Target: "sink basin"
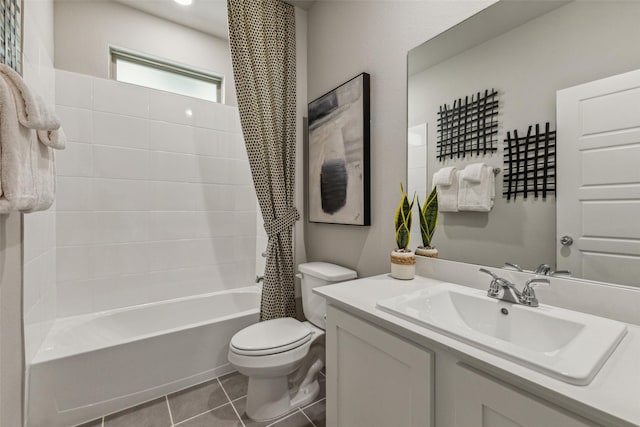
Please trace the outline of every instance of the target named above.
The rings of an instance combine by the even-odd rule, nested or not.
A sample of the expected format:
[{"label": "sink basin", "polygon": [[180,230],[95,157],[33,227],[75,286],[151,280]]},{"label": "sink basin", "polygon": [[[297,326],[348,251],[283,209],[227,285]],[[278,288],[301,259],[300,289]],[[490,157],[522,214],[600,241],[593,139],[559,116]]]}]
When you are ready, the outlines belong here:
[{"label": "sink basin", "polygon": [[486,296],[487,292],[449,283],[441,284],[408,294],[378,301],[377,306],[384,311],[502,356],[535,370],[572,384],[581,385],[589,384],[627,332],[626,324],[612,320],[542,304],[534,308],[500,301]]}]

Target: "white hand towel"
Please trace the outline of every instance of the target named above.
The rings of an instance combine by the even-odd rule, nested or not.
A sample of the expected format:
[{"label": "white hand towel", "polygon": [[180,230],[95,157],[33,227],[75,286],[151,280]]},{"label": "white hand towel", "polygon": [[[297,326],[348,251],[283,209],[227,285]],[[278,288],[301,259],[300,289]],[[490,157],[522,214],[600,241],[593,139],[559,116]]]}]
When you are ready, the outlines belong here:
[{"label": "white hand towel", "polygon": [[434,174],[433,179],[433,186],[437,186],[439,185],[444,186],[448,186],[453,184],[455,176],[456,167],[444,167],[439,170]]},{"label": "white hand towel", "polygon": [[[458,209],[461,211],[474,211],[487,212],[491,210],[494,204],[495,192],[495,177],[492,166],[482,165],[479,183],[465,178],[464,171],[459,174]],[[475,172],[471,171],[472,178]]]},{"label": "white hand towel", "polygon": [[[455,167],[451,171],[451,185],[435,185],[438,197],[438,208],[440,212],[458,212],[458,173]],[[437,181],[437,173],[433,177],[433,183]]]},{"label": "white hand towel", "polygon": [[12,92],[16,105],[18,119],[22,125],[28,128],[38,130],[56,130],[61,127],[60,121],[53,109],[47,107],[43,99],[37,94],[31,91],[20,75],[10,67],[4,64],[0,64],[0,74],[5,80]]},{"label": "white hand towel", "polygon": [[16,107],[12,92],[5,80],[0,78],[0,213],[7,213],[13,210],[30,210],[35,208],[38,199],[36,183],[34,177],[34,161],[33,154],[38,146],[42,146],[38,142],[34,131],[23,126],[18,122]]},{"label": "white hand towel", "polygon": [[486,165],[483,163],[476,163],[466,166],[465,169],[461,172],[463,179],[473,183],[479,183],[481,182],[483,170],[484,170]]}]

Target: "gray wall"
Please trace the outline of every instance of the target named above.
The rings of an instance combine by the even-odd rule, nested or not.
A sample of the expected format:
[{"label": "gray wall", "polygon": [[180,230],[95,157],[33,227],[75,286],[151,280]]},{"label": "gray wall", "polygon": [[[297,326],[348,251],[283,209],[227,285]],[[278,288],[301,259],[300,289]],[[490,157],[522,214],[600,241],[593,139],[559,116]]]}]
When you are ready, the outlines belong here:
[{"label": "gray wall", "polygon": [[[399,198],[399,183],[406,180],[406,134],[407,130],[406,95],[407,80],[406,55],[409,50],[492,3],[492,1],[338,1],[314,3],[308,14],[308,99],[312,100],[362,72],[371,73],[371,196],[372,226],[364,227],[305,223],[307,259],[335,262],[356,269],[361,277],[389,271],[389,255],[395,246],[393,217]],[[302,179],[301,174],[306,172],[306,168],[298,171],[298,180]]]},{"label": "gray wall", "polygon": [[[482,161],[502,168],[502,146],[507,131],[517,129],[520,135],[526,134],[527,125],[548,122],[555,129],[555,98],[557,90],[612,75],[640,68],[637,44],[640,39],[640,2],[587,2],[572,3],[540,17],[411,77],[409,83],[409,126],[428,121],[428,161],[429,189],[432,174],[443,166],[454,165],[460,168],[471,162]],[[490,213],[442,213],[434,240],[442,258],[479,264],[500,266],[506,261],[515,262],[526,268],[533,268],[542,262],[555,265],[556,243],[556,198],[507,201],[501,197],[503,173],[497,179],[495,207]],[[495,87],[500,93],[500,127],[497,146],[501,149],[497,154],[473,158],[469,161],[455,161],[439,162],[436,158],[437,125],[437,107],[460,97]]]},{"label": "gray wall", "polygon": [[126,48],[202,69],[225,77],[225,104],[237,105],[228,41],[201,32],[148,14],[112,1],[103,0],[91,1],[70,1],[55,1],[55,68],[109,79],[109,45]]}]

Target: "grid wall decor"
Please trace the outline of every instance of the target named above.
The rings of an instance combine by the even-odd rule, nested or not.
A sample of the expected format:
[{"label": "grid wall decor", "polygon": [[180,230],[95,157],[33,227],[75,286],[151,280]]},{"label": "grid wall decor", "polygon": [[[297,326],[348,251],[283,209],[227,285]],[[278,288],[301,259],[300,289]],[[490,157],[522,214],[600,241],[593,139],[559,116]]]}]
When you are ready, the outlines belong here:
[{"label": "grid wall decor", "polygon": [[529,196],[546,198],[548,194],[555,194],[556,186],[556,130],[550,130],[550,125],[547,121],[542,132],[539,124],[535,124],[535,133],[533,133],[534,126],[529,125],[526,136],[519,136],[517,130],[513,130],[513,137],[509,130],[504,141],[504,167],[505,173],[503,183],[503,195],[507,200],[516,199],[517,195],[521,194],[525,200]]},{"label": "grid wall decor", "polygon": [[498,127],[498,109],[499,103],[497,90],[492,89],[469,96],[455,100],[452,107],[446,104],[439,106],[438,117],[438,139],[437,143],[438,153],[437,157],[442,162],[447,159],[463,158],[467,156],[491,153],[496,151]]},{"label": "grid wall decor", "polygon": [[21,0],[0,0],[0,62],[9,66],[15,70],[22,75],[22,28],[23,4]]}]

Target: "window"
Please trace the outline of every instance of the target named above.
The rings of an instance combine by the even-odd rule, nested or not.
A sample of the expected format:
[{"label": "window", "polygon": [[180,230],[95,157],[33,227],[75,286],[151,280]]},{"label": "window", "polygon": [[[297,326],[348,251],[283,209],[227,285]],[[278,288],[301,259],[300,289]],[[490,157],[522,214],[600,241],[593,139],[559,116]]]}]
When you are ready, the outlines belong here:
[{"label": "window", "polygon": [[187,67],[116,48],[110,46],[111,62],[111,74],[113,79],[123,82],[161,90],[215,102],[222,102],[222,88],[223,78]]}]

